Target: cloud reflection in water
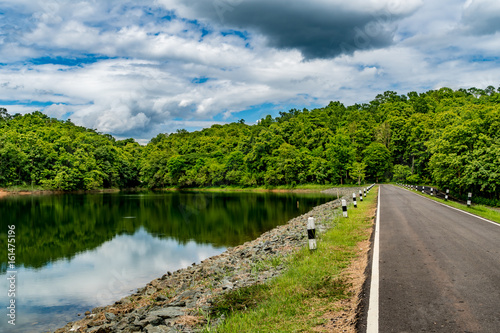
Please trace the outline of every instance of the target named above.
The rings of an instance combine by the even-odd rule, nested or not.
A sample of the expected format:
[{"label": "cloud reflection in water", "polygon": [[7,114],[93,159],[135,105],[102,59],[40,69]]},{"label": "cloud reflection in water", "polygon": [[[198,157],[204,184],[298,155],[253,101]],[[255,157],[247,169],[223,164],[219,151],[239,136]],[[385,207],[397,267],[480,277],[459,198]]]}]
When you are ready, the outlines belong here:
[{"label": "cloud reflection in water", "polygon": [[[32,328],[31,323],[45,321],[45,313],[47,308],[61,307],[61,311],[65,313],[63,317],[74,316],[84,308],[107,305],[131,293],[137,288],[142,287],[153,279],[161,276],[168,271],[174,271],[223,252],[226,248],[196,243],[192,241],[180,245],[175,239],[159,238],[149,234],[141,227],[134,235],[119,235],[95,249],[78,254],[72,260],[61,260],[51,263],[40,269],[19,268],[17,275],[18,299],[22,299],[23,304],[19,304],[18,311],[21,327],[24,323]],[[8,290],[7,281],[5,277],[0,281],[0,290]],[[6,324],[5,319],[0,325],[1,332]],[[6,309],[2,308],[2,317],[6,318]],[[15,325],[22,331],[31,331]],[[58,325],[63,326],[67,318]]]}]

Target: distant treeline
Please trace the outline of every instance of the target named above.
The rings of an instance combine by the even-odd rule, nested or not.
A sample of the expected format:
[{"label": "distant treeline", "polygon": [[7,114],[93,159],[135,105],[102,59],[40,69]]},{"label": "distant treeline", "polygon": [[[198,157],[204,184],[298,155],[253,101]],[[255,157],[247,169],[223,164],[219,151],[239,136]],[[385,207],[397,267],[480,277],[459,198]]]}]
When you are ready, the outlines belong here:
[{"label": "distant treeline", "polygon": [[413,91],[403,96],[389,90],[369,103],[345,106],[339,102],[331,102],[327,107],[310,110],[293,109],[274,118],[268,115],[255,125],[247,125],[242,121],[225,125],[217,125],[195,132],[180,130],[172,134],[159,134],[145,146],[141,146],[132,139],[117,141],[112,136],[74,125],[71,121],[62,121],[51,118],[39,112],[10,116],[5,109],[0,109],[0,187],[35,185],[53,189],[68,190],[142,186],[152,188],[238,185],[247,187],[258,186],[296,185],[305,183],[338,184],[392,180],[417,184],[432,184],[449,189],[459,196],[471,191],[493,203],[500,199],[500,90],[490,86],[484,90],[475,88],[455,90],[444,88],[419,94]]}]

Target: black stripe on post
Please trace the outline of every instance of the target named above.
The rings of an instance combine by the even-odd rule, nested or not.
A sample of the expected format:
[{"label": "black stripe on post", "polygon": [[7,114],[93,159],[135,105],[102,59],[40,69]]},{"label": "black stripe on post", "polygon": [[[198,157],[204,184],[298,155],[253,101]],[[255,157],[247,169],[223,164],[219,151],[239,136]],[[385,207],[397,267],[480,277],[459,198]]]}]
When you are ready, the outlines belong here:
[{"label": "black stripe on post", "polygon": [[309,248],[312,252],[312,250],[316,250],[317,246],[315,236],[315,226],[314,217],[309,217],[308,220],[307,224],[308,238]]},{"label": "black stripe on post", "polygon": [[315,229],[308,229],[308,238],[309,240],[314,239],[315,239]]}]

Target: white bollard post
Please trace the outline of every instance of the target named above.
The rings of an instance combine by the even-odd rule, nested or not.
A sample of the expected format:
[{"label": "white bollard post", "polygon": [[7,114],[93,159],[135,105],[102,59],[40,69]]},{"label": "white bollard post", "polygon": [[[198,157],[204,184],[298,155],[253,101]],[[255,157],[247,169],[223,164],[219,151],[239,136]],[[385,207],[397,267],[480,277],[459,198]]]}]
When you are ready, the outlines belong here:
[{"label": "white bollard post", "polygon": [[433,192],[433,188],[431,188],[431,194],[429,195],[433,196],[434,195]]},{"label": "white bollard post", "polygon": [[469,207],[471,206],[471,202],[472,194],[470,191],[468,194],[467,206]]},{"label": "white bollard post", "polygon": [[354,208],[357,208],[356,193],[353,193],[353,200]]},{"label": "white bollard post", "polygon": [[363,201],[363,197],[362,190],[359,190],[360,203],[361,202]]},{"label": "white bollard post", "polygon": [[342,207],[343,215],[344,217],[348,217],[347,206],[346,200],[344,199],[342,199]]},{"label": "white bollard post", "polygon": [[310,217],[308,218],[307,227],[308,236],[309,248],[311,250],[316,250],[317,246],[315,236],[315,224],[314,217]]},{"label": "white bollard post", "polygon": [[364,188],[364,197],[366,197],[366,188]]}]

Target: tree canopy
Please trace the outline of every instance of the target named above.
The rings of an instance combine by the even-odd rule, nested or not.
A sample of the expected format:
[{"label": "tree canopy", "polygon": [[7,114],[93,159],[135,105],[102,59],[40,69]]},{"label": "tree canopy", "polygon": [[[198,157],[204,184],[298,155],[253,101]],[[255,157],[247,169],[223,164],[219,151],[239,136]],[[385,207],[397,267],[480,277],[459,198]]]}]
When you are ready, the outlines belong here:
[{"label": "tree canopy", "polygon": [[243,121],[208,128],[193,132],[182,130],[168,134],[160,133],[145,146],[141,146],[132,139],[118,141],[109,135],[73,125],[70,120],[62,121],[51,118],[39,112],[10,116],[5,109],[0,109],[0,187],[32,184],[52,189],[68,190],[140,186],[152,188],[238,185],[243,186],[261,186],[294,185],[306,183],[329,184],[357,183],[363,181],[384,181],[392,179],[417,183],[434,184],[462,194],[470,190],[485,198],[500,200],[500,89],[489,87],[484,90],[475,88],[454,90],[447,88],[420,93],[411,92],[403,96],[391,91],[378,95],[369,103],[346,106],[339,102],[332,102],[324,108],[282,111],[278,117],[267,116],[254,125],[248,125]]},{"label": "tree canopy", "polygon": [[117,141],[111,136],[100,134],[94,130],[76,126],[69,120],[65,121],[55,120],[38,111],[30,114],[10,116],[3,115],[0,124],[0,186],[33,185],[42,186],[49,189],[66,190],[88,190],[100,188],[123,187],[132,187],[139,185],[138,174],[140,163],[141,146],[133,140]]}]

